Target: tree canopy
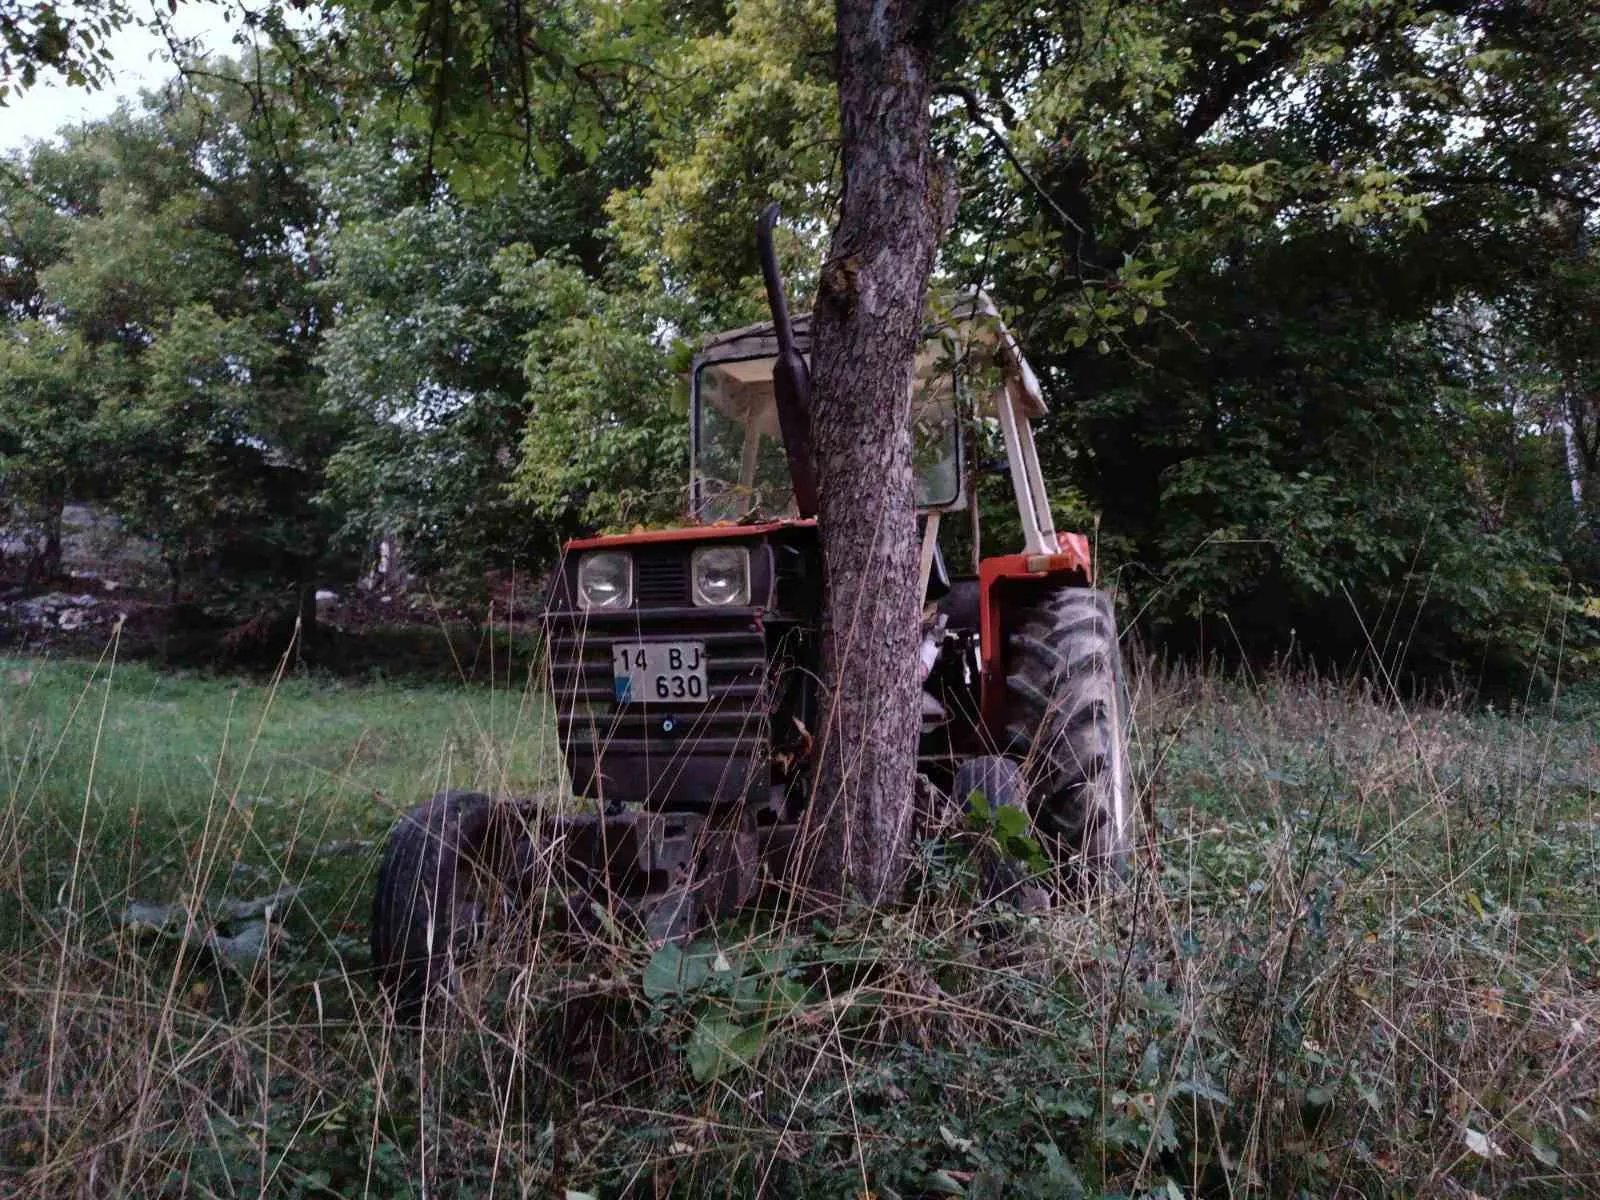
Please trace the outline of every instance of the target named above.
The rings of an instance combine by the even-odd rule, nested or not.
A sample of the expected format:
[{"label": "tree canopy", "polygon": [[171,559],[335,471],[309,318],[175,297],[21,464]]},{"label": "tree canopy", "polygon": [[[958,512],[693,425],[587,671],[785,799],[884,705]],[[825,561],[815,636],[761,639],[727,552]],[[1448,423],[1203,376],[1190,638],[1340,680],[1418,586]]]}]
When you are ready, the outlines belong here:
[{"label": "tree canopy", "polygon": [[[257,54],[244,64],[188,63],[172,87],[105,121],[15,155],[0,179],[0,469],[13,522],[43,545],[64,498],[97,497],[159,542],[182,586],[219,595],[246,577],[279,592],[352,573],[369,538],[398,536],[424,570],[469,591],[495,566],[546,563],[562,536],[587,528],[671,518],[681,510],[687,441],[678,374],[695,337],[761,314],[750,221],[773,198],[786,208],[782,256],[806,305],[841,194],[833,5],[808,0],[566,2],[534,12],[460,0],[350,0],[311,22],[261,10]],[[1479,677],[1487,664],[1527,666],[1565,621],[1568,651],[1594,639],[1600,408],[1594,201],[1600,194],[1600,16],[1580,0],[1509,6],[1486,0],[1168,0],[1029,8],[974,0],[933,45],[932,142],[959,182],[962,200],[935,263],[935,285],[982,285],[1000,300],[1051,401],[1039,443],[1062,522],[1089,526],[1147,634],[1165,646],[1271,653],[1292,645],[1344,662],[1376,654]],[[20,31],[0,74],[51,60]]]}]

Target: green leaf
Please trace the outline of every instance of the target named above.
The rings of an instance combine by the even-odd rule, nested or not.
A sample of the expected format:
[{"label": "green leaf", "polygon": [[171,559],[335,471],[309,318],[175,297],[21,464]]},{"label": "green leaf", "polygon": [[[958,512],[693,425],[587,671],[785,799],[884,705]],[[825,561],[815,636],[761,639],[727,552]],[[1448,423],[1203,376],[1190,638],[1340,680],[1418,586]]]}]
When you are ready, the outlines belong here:
[{"label": "green leaf", "polygon": [[1222,1105],[1227,1105],[1232,1103],[1226,1093],[1215,1087],[1199,1080],[1192,1079],[1178,1082],[1174,1087],[1174,1093],[1180,1095],[1190,1095]]},{"label": "green leaf", "polygon": [[765,1042],[768,1030],[764,1022],[744,1028],[721,1013],[708,1013],[699,1020],[690,1036],[686,1051],[686,1058],[692,1074],[697,1082],[705,1083],[720,1077],[736,1067],[753,1063]]},{"label": "green leaf", "polygon": [[1064,1200],[1080,1200],[1087,1195],[1084,1184],[1073,1167],[1054,1142],[1035,1143],[1034,1148],[1044,1159],[1048,1179],[1058,1189],[1056,1194]]},{"label": "green leaf", "polygon": [[643,978],[643,991],[648,998],[656,1000],[691,992],[704,983],[711,973],[714,955],[692,949],[687,952],[678,944],[669,942],[659,948],[646,966]]},{"label": "green leaf", "polygon": [[976,1144],[972,1139],[958,1135],[946,1126],[941,1124],[938,1129],[942,1139],[948,1147],[962,1154],[970,1155],[976,1150]]},{"label": "green leaf", "polygon": [[1031,830],[1028,816],[1021,808],[1003,804],[994,812],[994,827],[998,835],[1004,839],[1029,837]]}]

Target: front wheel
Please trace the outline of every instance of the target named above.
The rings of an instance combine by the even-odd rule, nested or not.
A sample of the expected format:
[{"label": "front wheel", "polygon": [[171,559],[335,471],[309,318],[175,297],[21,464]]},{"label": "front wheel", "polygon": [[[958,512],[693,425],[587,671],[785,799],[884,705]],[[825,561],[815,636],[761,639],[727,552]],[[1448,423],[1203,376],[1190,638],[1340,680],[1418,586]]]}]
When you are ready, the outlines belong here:
[{"label": "front wheel", "polygon": [[[983,756],[964,761],[956,772],[952,796],[967,814],[971,815],[973,798],[981,797],[992,820],[998,824],[1000,810],[1010,808],[1027,811],[1027,789],[1019,765],[1013,760],[996,756]],[[1001,899],[1009,900],[1025,910],[1043,908],[1048,900],[1047,892],[1031,878],[1025,864],[1006,856],[1002,846],[990,845],[982,848],[978,859],[981,900],[986,903]]]},{"label": "front wheel", "polygon": [[407,813],[391,833],[379,872],[370,933],[372,957],[381,989],[394,1006],[398,1020],[410,1022],[423,1015],[429,999],[446,997],[456,987],[461,967],[470,960],[485,931],[491,905],[500,897],[512,830],[511,809],[479,793],[445,791]]},{"label": "front wheel", "polygon": [[1127,703],[1112,600],[1106,593],[1090,588],[1061,587],[1042,594],[1006,614],[1007,735],[1031,782],[1033,824],[1061,864],[1091,888],[1121,873],[1133,840],[1126,737]]}]

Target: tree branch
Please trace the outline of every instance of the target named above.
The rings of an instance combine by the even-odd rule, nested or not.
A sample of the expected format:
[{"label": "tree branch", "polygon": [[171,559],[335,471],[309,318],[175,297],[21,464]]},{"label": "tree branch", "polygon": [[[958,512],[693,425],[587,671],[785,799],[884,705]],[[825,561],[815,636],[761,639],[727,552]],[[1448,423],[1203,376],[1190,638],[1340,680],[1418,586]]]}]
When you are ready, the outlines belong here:
[{"label": "tree branch", "polygon": [[1250,58],[1223,71],[1209,90],[1202,94],[1179,130],[1180,141],[1191,145],[1207,134],[1222,118],[1237,99],[1292,59],[1312,26],[1332,8],[1331,0],[1320,0],[1305,9],[1295,29],[1270,39]]},{"label": "tree branch", "polygon": [[1510,191],[1517,190],[1530,191],[1541,196],[1564,200],[1573,203],[1588,206],[1600,204],[1600,196],[1591,195],[1544,180],[1514,179],[1487,174],[1471,174],[1453,175],[1441,172],[1412,172],[1405,177],[1411,181],[1432,187],[1491,187]]},{"label": "tree branch", "polygon": [[1081,237],[1086,231],[1054,199],[1039,180],[1013,151],[1004,132],[992,125],[975,92],[968,86],[958,81],[942,81],[934,85],[932,92],[934,96],[952,96],[962,100],[970,121],[990,136],[998,145],[1005,157],[1059,220],[1071,231]]}]

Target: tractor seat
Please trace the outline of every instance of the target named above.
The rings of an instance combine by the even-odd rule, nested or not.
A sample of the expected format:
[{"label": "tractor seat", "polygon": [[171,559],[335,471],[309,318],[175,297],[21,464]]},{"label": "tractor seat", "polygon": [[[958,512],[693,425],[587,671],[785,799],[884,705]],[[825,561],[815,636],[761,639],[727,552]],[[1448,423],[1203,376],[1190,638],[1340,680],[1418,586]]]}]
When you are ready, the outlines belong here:
[{"label": "tractor seat", "polygon": [[963,576],[951,580],[949,591],[938,603],[939,609],[948,619],[948,627],[952,632],[973,633],[978,632],[981,612],[980,585],[977,577]]}]

